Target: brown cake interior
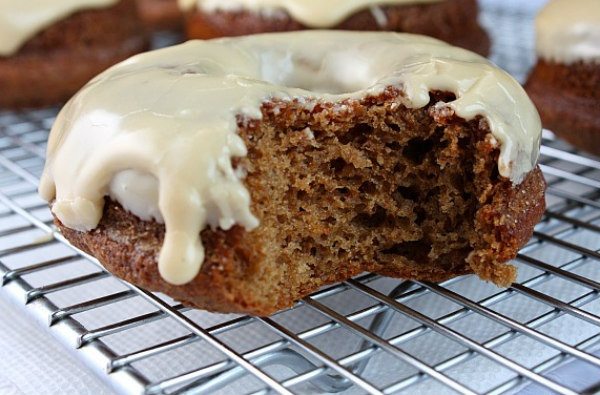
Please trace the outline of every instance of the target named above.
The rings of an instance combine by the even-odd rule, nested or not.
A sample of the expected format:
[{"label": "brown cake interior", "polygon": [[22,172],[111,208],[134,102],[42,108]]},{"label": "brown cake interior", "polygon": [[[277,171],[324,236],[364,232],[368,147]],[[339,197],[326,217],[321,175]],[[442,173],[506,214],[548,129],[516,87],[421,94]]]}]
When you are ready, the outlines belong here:
[{"label": "brown cake interior", "polygon": [[391,89],[381,96],[335,104],[318,104],[309,110],[305,104],[271,101],[263,106],[263,119],[259,121],[239,118],[239,131],[249,150],[248,156],[234,163],[247,172],[246,184],[252,196],[252,211],[260,220],[260,226],[250,233],[237,226],[229,231],[207,229],[201,233],[207,256],[200,275],[186,286],[172,286],[161,279],[156,268],[156,261],[164,233],[163,225],[141,221],[113,202],[108,202],[101,225],[90,233],[79,233],[60,226],[71,241],[95,255],[113,272],[145,288],[162,291],[189,304],[214,311],[241,312],[263,315],[291,305],[294,301],[326,284],[368,271],[397,277],[436,281],[471,272],[500,285],[507,285],[515,279],[515,269],[506,263],[528,239],[544,208],[544,180],[538,169],[531,172],[523,183],[517,186],[499,176],[497,169],[498,151],[491,142],[487,122],[481,118],[468,122],[433,106],[436,102],[453,100],[453,95],[433,91],[430,105],[421,109],[407,109],[400,103],[401,93]]}]

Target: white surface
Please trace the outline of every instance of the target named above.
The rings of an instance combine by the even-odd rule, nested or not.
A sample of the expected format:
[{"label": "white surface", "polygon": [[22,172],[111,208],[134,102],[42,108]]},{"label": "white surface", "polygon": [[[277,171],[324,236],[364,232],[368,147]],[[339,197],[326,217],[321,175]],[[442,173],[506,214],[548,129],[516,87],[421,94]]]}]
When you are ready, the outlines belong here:
[{"label": "white surface", "polygon": [[86,394],[103,395],[113,394],[110,390],[69,354],[65,350],[48,332],[42,331],[32,319],[24,314],[24,310],[18,310],[8,301],[4,298],[0,298],[0,309],[2,316],[0,324],[0,395],[25,395]]}]

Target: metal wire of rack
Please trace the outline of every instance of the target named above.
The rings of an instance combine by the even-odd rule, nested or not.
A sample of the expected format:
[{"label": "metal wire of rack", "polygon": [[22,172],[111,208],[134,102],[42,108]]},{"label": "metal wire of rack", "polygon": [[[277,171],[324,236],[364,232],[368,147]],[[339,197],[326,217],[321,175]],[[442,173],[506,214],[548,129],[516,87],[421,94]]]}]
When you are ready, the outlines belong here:
[{"label": "metal wire of rack", "polygon": [[[0,295],[14,299],[58,339],[119,393],[138,394],[226,393],[399,393],[514,393],[524,389],[539,388],[562,394],[600,391],[600,321],[600,160],[573,151],[546,132],[541,163],[549,184],[547,214],[530,241],[514,262],[519,268],[519,281],[507,289],[499,289],[467,275],[439,284],[402,281],[369,274],[324,289],[300,301],[295,307],[268,318],[212,314],[187,308],[159,294],[153,294],[115,279],[93,258],[71,247],[53,227],[47,205],[37,195],[37,183],[43,167],[46,139],[57,110],[51,109],[18,113],[0,112]],[[556,374],[557,368],[574,363],[597,370],[583,387],[576,388]],[[499,65],[507,55],[519,76],[531,59],[520,61],[502,52],[503,40],[499,40],[494,54]],[[495,29],[504,26],[495,19]]]}]

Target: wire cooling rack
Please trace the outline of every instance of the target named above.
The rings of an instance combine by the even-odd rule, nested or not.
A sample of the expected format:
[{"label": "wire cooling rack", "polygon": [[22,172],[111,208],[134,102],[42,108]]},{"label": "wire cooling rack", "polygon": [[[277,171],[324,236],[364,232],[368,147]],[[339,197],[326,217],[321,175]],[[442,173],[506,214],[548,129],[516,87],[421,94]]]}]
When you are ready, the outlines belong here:
[{"label": "wire cooling rack", "polygon": [[[47,134],[56,114],[56,109],[15,113],[0,111],[0,295],[13,299],[117,392],[131,394],[220,393],[224,394],[311,393],[375,394],[404,392],[413,394],[550,392],[570,394],[600,390],[600,323],[600,160],[576,152],[545,132],[541,163],[549,183],[547,215],[514,263],[519,267],[519,280],[510,288],[502,290],[468,275],[438,284],[402,281],[368,274],[322,290],[299,302],[295,307],[268,318],[212,314],[183,307],[162,295],[150,293],[115,279],[92,258],[70,246],[53,227],[47,206],[37,195],[36,189],[43,166]],[[484,1],[484,20],[497,37],[493,59],[522,79],[531,61],[531,36],[515,36],[514,25],[524,29],[531,20],[531,12],[500,10]]]}]

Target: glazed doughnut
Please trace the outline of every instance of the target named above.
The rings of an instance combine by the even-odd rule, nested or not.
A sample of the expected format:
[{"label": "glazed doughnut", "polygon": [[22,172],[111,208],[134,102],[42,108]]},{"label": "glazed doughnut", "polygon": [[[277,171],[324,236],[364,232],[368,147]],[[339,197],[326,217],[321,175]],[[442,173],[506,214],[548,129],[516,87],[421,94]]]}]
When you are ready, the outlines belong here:
[{"label": "glazed doughnut", "polygon": [[544,126],[578,148],[600,155],[600,2],[595,0],[554,0],[543,9],[536,21],[538,61],[527,82],[526,89],[539,110]]},{"label": "glazed doughnut", "polygon": [[477,0],[299,0],[178,0],[186,15],[186,29],[189,38],[206,39],[269,32],[301,30],[310,28],[369,31],[392,31],[428,35],[442,40],[454,45],[466,48],[486,56],[490,48],[490,42],[486,33],[477,22],[478,10]]},{"label": "glazed doughnut", "polygon": [[[144,30],[137,16],[134,0],[55,0],[44,2],[5,0],[0,11],[0,104],[0,108],[36,107],[57,104],[66,100],[94,76],[112,65],[146,49],[148,44]],[[31,16],[25,20],[18,17],[26,13]]]},{"label": "glazed doughnut", "polygon": [[404,278],[437,281],[470,272],[504,287],[514,281],[516,269],[507,263],[530,237],[543,212],[545,183],[537,164],[541,132],[540,118],[524,90],[513,78],[478,55],[431,38],[407,34],[322,31],[309,31],[192,42],[139,55],[105,72],[80,91],[62,110],[50,135],[47,161],[40,187],[41,196],[50,203],[58,227],[73,244],[97,257],[113,273],[144,288],[160,291],[187,304],[214,311],[267,315],[326,285],[368,271]]}]

